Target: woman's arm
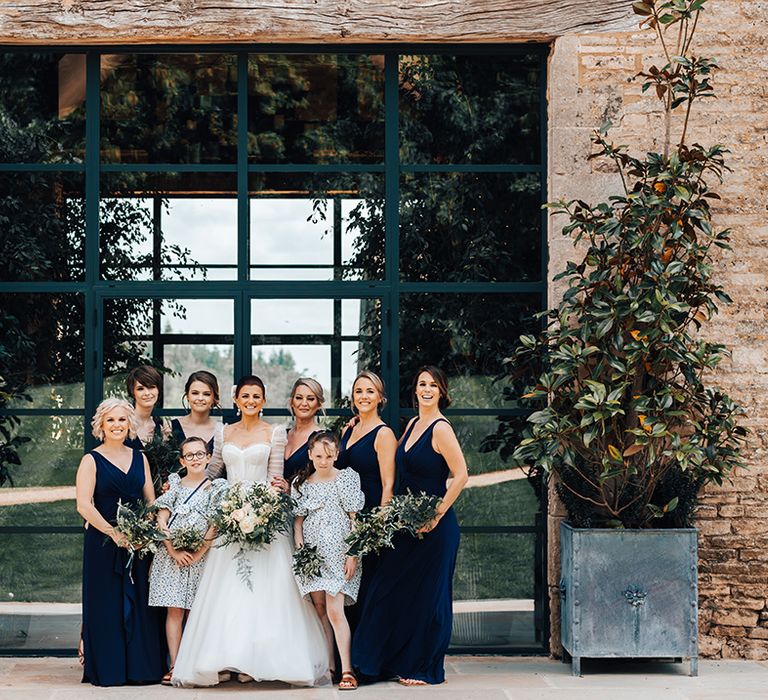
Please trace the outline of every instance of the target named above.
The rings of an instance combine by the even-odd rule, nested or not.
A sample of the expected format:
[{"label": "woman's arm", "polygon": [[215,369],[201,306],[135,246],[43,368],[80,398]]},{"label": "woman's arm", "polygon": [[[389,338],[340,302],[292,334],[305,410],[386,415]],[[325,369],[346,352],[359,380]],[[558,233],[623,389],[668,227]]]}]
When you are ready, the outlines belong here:
[{"label": "woman's arm", "polygon": [[393,432],[387,425],[379,430],[374,442],[374,448],[376,452],[382,486],[382,495],[380,505],[385,505],[392,499],[395,480],[395,455],[398,444]]},{"label": "woman's arm", "polygon": [[428,532],[436,526],[439,521],[457,499],[468,480],[468,471],[464,456],[453,429],[448,423],[441,421],[434,426],[432,439],[433,445],[437,452],[443,455],[445,459],[451,474],[451,482],[437,510],[437,517],[431,522],[421,528],[419,532]]},{"label": "woman's arm", "polygon": [[88,524],[111,538],[116,545],[120,546],[123,539],[114,529],[112,525],[103,517],[93,504],[93,498],[96,482],[96,468],[95,459],[89,454],[85,454],[81,460],[76,475],[76,503],[77,511]]}]

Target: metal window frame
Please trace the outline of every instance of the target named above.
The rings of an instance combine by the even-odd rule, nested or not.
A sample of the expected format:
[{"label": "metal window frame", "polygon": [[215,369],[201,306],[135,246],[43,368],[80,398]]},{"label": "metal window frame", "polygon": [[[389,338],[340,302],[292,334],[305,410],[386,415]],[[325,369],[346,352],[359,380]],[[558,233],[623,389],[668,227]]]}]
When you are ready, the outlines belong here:
[{"label": "metal window frame", "polygon": [[[82,172],[85,176],[86,220],[85,279],[71,282],[0,282],[0,293],[77,293],[84,297],[86,327],[84,331],[84,405],[82,409],[7,409],[3,413],[22,415],[82,415],[87,449],[95,445],[88,426],[104,387],[100,369],[104,351],[101,329],[104,300],[126,296],[148,298],[228,298],[234,300],[235,375],[250,372],[250,352],[245,352],[251,337],[249,299],[254,298],[379,298],[382,302],[382,374],[392,396],[399,397],[399,311],[401,294],[424,292],[466,294],[538,294],[542,310],[547,307],[547,279],[548,257],[546,211],[540,212],[541,264],[538,282],[468,283],[405,282],[400,279],[399,250],[399,199],[401,175],[422,172],[527,173],[539,175],[542,205],[547,199],[547,45],[481,43],[469,45],[416,43],[391,45],[376,43],[355,45],[309,44],[244,44],[109,46],[30,46],[0,45],[0,51],[19,53],[77,53],[86,55],[85,156],[83,163],[0,163],[0,172]],[[539,62],[540,147],[538,164],[409,164],[400,162],[398,62],[403,54],[498,55],[537,54]],[[216,164],[128,163],[100,163],[100,57],[102,53],[156,54],[198,53],[207,54],[224,53],[237,56],[237,162]],[[375,54],[384,56],[384,162],[361,164],[250,164],[247,157],[248,113],[248,55],[258,53],[287,54]],[[234,172],[237,180],[237,279],[229,281],[184,282],[180,281],[112,281],[100,279],[99,240],[100,173],[139,172]],[[250,281],[248,176],[253,172],[314,173],[382,173],[384,178],[386,267],[384,280],[358,281]],[[454,649],[463,653],[549,653],[549,603],[546,564],[546,502],[541,510],[532,526],[463,526],[462,532],[527,533],[536,536],[534,569],[537,629],[541,636],[541,647],[504,650],[476,648]],[[514,408],[451,409],[445,413],[457,416],[527,416],[526,410]],[[81,527],[18,527],[0,527],[0,535],[31,532],[82,533]],[[414,413],[394,400],[385,408],[384,419],[392,425]],[[48,650],[10,650],[7,654],[16,656],[58,653]],[[288,415],[283,409],[270,409],[267,415]],[[172,409],[161,412],[169,416],[183,413]],[[328,413],[339,416],[345,412],[336,408]]]}]

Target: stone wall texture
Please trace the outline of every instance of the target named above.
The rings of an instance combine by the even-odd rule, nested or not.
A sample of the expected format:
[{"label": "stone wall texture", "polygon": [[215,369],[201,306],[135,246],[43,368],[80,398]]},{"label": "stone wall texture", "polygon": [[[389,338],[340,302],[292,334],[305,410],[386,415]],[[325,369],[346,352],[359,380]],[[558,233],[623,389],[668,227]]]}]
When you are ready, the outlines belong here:
[{"label": "stone wall texture", "polygon": [[[733,228],[733,252],[720,251],[715,272],[734,300],[702,332],[726,344],[733,354],[712,379],[746,408],[751,432],[746,453],[749,469],[734,475],[731,483],[705,489],[698,510],[700,561],[700,650],[703,657],[768,659],[768,219],[768,49],[768,2],[755,0],[710,0],[698,28],[697,54],[716,58],[722,67],[714,81],[718,99],[699,105],[691,125],[691,141],[707,145],[721,143],[732,149],[727,161],[732,170],[719,190],[723,198],[714,215],[717,228]],[[600,201],[621,188],[617,174],[603,163],[587,160],[591,131],[607,119],[613,123],[612,139],[641,153],[662,148],[664,128],[655,97],[641,93],[641,80],[634,77],[643,66],[664,64],[651,31],[565,36],[554,42],[550,62],[549,112],[550,124],[549,198]],[[558,525],[563,509],[552,497],[549,518],[550,550],[550,591],[554,655],[560,652],[557,586],[559,565]],[[550,280],[574,254],[572,243],[561,235],[562,221],[554,216],[550,223]],[[564,291],[550,283],[550,304]]]}]

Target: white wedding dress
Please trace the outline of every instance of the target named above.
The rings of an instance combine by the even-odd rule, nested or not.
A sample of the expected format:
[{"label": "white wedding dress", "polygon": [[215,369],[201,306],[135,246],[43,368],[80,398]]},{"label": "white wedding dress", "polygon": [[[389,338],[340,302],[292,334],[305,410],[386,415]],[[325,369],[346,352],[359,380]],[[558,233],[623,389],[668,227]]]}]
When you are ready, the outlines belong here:
[{"label": "white wedding dress", "polygon": [[[174,686],[211,686],[217,684],[219,671],[226,670],[247,674],[257,680],[279,680],[295,685],[311,686],[329,683],[327,642],[313,605],[301,597],[292,572],[292,541],[287,534],[280,534],[266,549],[246,552],[251,568],[252,592],[237,573],[237,561],[233,558],[239,549],[236,545],[210,549],[183,636],[172,679]],[[246,481],[266,482],[276,475],[281,475],[286,436],[284,427],[276,426],[270,444],[256,443],[242,449],[233,444],[223,443],[221,454],[229,482]]]}]

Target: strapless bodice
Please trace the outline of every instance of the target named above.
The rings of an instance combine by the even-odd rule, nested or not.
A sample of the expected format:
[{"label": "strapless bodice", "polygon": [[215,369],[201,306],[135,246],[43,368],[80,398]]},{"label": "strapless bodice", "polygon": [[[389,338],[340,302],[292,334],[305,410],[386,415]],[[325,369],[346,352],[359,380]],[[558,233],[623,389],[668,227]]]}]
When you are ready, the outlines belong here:
[{"label": "strapless bodice", "polygon": [[244,448],[238,446],[232,443],[224,443],[222,450],[222,456],[226,469],[227,480],[231,482],[246,481],[266,481],[268,477],[268,464],[271,447],[269,443],[254,443]]}]

